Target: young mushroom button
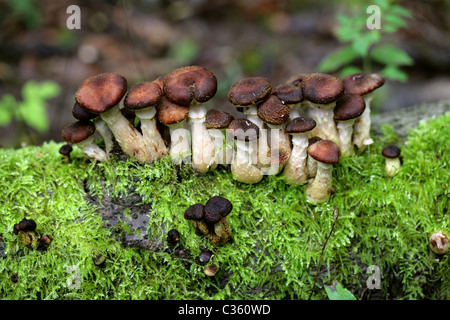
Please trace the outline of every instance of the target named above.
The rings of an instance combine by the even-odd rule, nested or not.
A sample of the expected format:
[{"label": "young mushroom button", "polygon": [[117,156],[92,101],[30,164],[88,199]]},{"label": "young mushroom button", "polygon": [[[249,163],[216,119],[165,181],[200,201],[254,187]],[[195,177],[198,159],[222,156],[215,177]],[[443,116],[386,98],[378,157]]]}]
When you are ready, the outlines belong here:
[{"label": "young mushroom button", "polygon": [[302,108],[304,99],[302,90],[301,86],[290,83],[284,83],[279,85],[273,90],[272,94],[278,97],[282,103],[288,106],[290,110],[290,118],[292,119],[300,116],[302,112]]},{"label": "young mushroom button", "polygon": [[97,160],[103,162],[107,160],[107,156],[106,152],[97,145],[94,140],[95,126],[92,122],[82,121],[78,121],[63,128],[62,133],[62,137],[65,141],[78,147],[83,150],[83,151],[88,158]]},{"label": "young mushroom button", "polygon": [[76,93],[75,97],[80,106],[95,114],[100,114],[100,116],[110,129],[123,152],[133,158],[143,163],[148,162],[148,156],[145,151],[145,144],[142,136],[137,130],[120,112],[119,103],[127,91],[127,82],[125,78],[119,74],[109,73],[103,73],[91,77],[83,81]]},{"label": "young mushroom button", "polygon": [[321,140],[308,147],[308,154],[316,160],[317,160],[317,171],[314,180],[307,186],[306,191],[307,200],[313,203],[319,204],[327,201],[331,195],[332,179],[332,172],[333,164],[339,163],[340,151],[339,146],[331,140]]},{"label": "young mushroom button", "polygon": [[394,145],[391,145],[386,147],[382,149],[382,154],[385,158],[385,170],[388,176],[394,176],[397,172],[401,165],[400,155],[402,150],[398,147]]},{"label": "young mushroom button", "polygon": [[214,245],[222,245],[228,241],[231,235],[231,231],[228,219],[227,218],[228,214],[232,211],[233,207],[231,202],[227,199],[223,197],[219,196],[215,196],[210,198],[205,205],[205,220],[207,224],[212,225],[213,231],[210,237],[211,241]]},{"label": "young mushroom button", "polygon": [[202,203],[198,203],[193,205],[192,205],[185,210],[184,214],[184,218],[187,220],[192,220],[192,223],[194,227],[195,232],[200,235],[208,235],[209,231],[208,227],[203,219],[204,219],[205,215],[205,207]]}]

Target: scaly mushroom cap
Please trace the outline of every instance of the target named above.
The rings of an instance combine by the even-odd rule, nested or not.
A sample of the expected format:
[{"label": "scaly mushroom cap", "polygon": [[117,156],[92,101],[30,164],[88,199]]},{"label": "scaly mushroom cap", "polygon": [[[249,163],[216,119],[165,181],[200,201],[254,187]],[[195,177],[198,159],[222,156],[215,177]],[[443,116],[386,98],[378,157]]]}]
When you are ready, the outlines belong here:
[{"label": "scaly mushroom cap", "polygon": [[272,89],[271,85],[267,79],[263,77],[247,77],[236,82],[230,89],[228,93],[228,98],[231,103],[236,106],[249,106],[260,102],[266,99],[269,95]]},{"label": "scaly mushroom cap", "polygon": [[244,118],[233,119],[228,128],[228,134],[233,138],[240,141],[254,141],[258,139],[259,135],[259,127],[249,120]]},{"label": "scaly mushroom cap", "polygon": [[157,112],[156,113],[157,120],[166,125],[171,125],[182,121],[188,116],[189,112],[189,107],[180,105],[173,103],[167,99],[163,96],[156,108]]},{"label": "scaly mushroom cap", "polygon": [[401,153],[401,149],[398,147],[394,145],[392,145],[385,147],[382,151],[382,155],[387,158],[395,158],[399,157]]},{"label": "scaly mushroom cap", "polygon": [[173,71],[165,77],[163,88],[164,93],[168,100],[172,101],[174,103],[182,105],[190,105],[194,100],[201,103],[208,101],[214,96],[217,90],[217,80],[215,75],[207,69],[199,66],[190,66],[186,67],[180,68]]},{"label": "scaly mushroom cap", "polygon": [[113,73],[103,73],[91,77],[83,81],[76,93],[75,99],[79,104],[82,107],[95,114],[100,114],[117,105],[125,94],[127,90],[127,81],[123,76]]},{"label": "scaly mushroom cap", "polygon": [[153,82],[148,82],[146,81],[135,84],[129,91],[126,95],[124,101],[124,107],[131,110],[138,110],[148,108],[156,105],[161,99],[162,95],[162,91],[160,87],[157,83]]},{"label": "scaly mushroom cap", "polygon": [[286,123],[289,119],[290,111],[289,107],[282,103],[278,97],[274,95],[270,95],[269,98],[259,105],[257,109],[258,116],[265,122],[274,125],[280,125]]},{"label": "scaly mushroom cap", "polygon": [[292,83],[285,83],[279,85],[272,91],[272,95],[274,95],[278,97],[282,103],[287,104],[296,104],[301,102],[304,100],[303,95],[303,93],[300,85],[296,85]]},{"label": "scaly mushroom cap", "polygon": [[73,107],[72,110],[72,114],[75,119],[83,121],[88,121],[97,117],[99,116],[81,107],[78,102],[75,102]]},{"label": "scaly mushroom cap", "polygon": [[311,157],[320,162],[330,164],[335,164],[339,162],[340,153],[340,149],[338,145],[334,142],[329,140],[320,140],[313,144],[308,147],[308,153]]},{"label": "scaly mushroom cap", "polygon": [[227,199],[223,197],[219,196],[215,196],[210,198],[205,205],[205,222],[212,224],[219,222],[221,218],[227,216],[231,212],[233,207],[231,202]]},{"label": "scaly mushroom cap", "polygon": [[369,93],[382,86],[385,82],[385,78],[378,74],[371,74],[358,73],[350,75],[343,78],[342,81],[344,85],[346,92],[359,95],[364,95]]},{"label": "scaly mushroom cap", "polygon": [[204,218],[205,214],[205,208],[203,204],[199,203],[192,205],[185,210],[184,214],[184,218],[187,220],[197,220],[195,221],[201,220]]},{"label": "scaly mushroom cap", "polygon": [[96,132],[95,126],[92,122],[84,121],[77,121],[77,122],[70,124],[62,129],[62,137],[65,141],[69,143],[74,144],[81,142],[87,139]]},{"label": "scaly mushroom cap", "polygon": [[205,127],[208,129],[224,129],[228,127],[230,123],[234,120],[234,117],[230,114],[224,111],[220,110],[214,110],[216,109],[212,110],[209,110],[206,115],[205,122]]},{"label": "scaly mushroom cap", "polygon": [[333,76],[327,74],[319,73],[315,73],[308,76],[302,81],[301,85],[303,92],[304,99],[312,102],[318,104],[329,104],[337,100],[344,92],[344,87],[343,82],[339,79]]},{"label": "scaly mushroom cap", "polygon": [[347,120],[354,119],[360,116],[364,112],[366,104],[364,99],[362,96],[353,94],[346,93],[336,101],[336,105],[334,109],[334,120]]},{"label": "scaly mushroom cap", "polygon": [[298,117],[291,120],[286,124],[285,128],[285,132],[289,134],[293,134],[300,133],[308,132],[316,127],[316,123],[314,119],[306,117]]}]

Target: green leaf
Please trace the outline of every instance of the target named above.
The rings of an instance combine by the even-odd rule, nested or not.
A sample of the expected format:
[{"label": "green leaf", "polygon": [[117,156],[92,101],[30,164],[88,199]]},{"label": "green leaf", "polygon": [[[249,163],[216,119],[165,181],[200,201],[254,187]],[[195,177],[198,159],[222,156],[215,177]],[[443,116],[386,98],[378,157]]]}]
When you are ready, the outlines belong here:
[{"label": "green leaf", "polygon": [[41,133],[47,132],[49,127],[49,122],[46,111],[46,103],[38,99],[33,100],[28,100],[22,103],[19,110],[20,116],[26,124],[35,129]]},{"label": "green leaf", "polygon": [[387,78],[391,80],[396,80],[402,82],[406,82],[408,79],[408,74],[394,66],[387,66],[387,67],[381,70],[380,73],[382,75]]},{"label": "green leaf", "polygon": [[4,126],[8,125],[11,121],[14,113],[14,108],[16,107],[17,103],[16,99],[10,94],[6,94],[4,95],[3,95],[0,101],[0,126]]},{"label": "green leaf", "polygon": [[341,67],[351,62],[355,59],[359,57],[359,54],[354,50],[352,46],[346,46],[331,53],[322,60],[318,66],[318,70],[322,72],[330,72],[336,70]]},{"label": "green leaf", "polygon": [[412,58],[403,50],[391,44],[386,44],[374,47],[371,51],[371,58],[376,61],[382,64],[387,65],[393,66],[406,65],[412,65],[414,62]]},{"label": "green leaf", "polygon": [[357,300],[355,296],[348,290],[343,287],[342,286],[342,285],[335,281],[333,281],[333,285],[325,285],[325,289],[330,300]]}]

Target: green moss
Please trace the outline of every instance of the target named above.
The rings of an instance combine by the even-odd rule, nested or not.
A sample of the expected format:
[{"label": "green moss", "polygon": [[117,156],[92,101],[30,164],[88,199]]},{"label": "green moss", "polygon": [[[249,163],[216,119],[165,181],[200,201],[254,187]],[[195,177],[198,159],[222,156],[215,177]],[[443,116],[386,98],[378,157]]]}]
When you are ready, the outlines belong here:
[{"label": "green moss", "polygon": [[[327,299],[324,286],[336,280],[358,297],[366,287],[366,268],[371,265],[378,265],[382,271],[381,292],[387,299],[450,299],[450,267],[448,255],[438,256],[428,248],[428,235],[437,228],[450,230],[449,201],[450,113],[419,125],[402,145],[403,165],[397,175],[390,178],[386,176],[381,151],[384,143],[400,141],[388,126],[383,129],[384,135],[361,156],[342,160],[333,171],[335,193],[328,203],[316,206],[306,202],[304,187],[288,186],[282,176],[266,176],[260,184],[247,185],[236,182],[227,169],[221,168],[204,175],[194,174],[189,168],[174,166],[168,157],[151,165],[142,165],[132,160],[95,164],[87,161],[79,149],[75,148],[71,163],[66,163],[58,153],[60,144],[50,142],[38,147],[0,150],[0,200],[0,297],[7,299],[306,299]],[[184,209],[193,204],[206,202],[213,195],[225,195],[233,204],[233,210],[229,217],[234,240],[220,247],[213,247],[208,238],[196,235],[191,224],[183,218]],[[161,244],[161,250],[153,251],[127,246],[116,236],[121,232],[132,233],[125,221],[114,228],[104,227],[101,212],[111,203],[119,203],[125,220],[134,214],[130,207],[147,208],[148,223],[146,232],[149,240]],[[49,235],[53,240],[46,251],[25,247],[13,233],[13,228],[24,216],[37,221],[36,233]],[[204,246],[214,251],[212,260],[221,267],[215,277],[207,277],[196,260]],[[166,233],[176,227],[181,234],[181,244],[188,253],[188,258],[181,260],[165,242]],[[99,251],[107,257],[103,266],[96,266],[92,259]],[[74,272],[67,269],[72,266],[79,271],[79,288],[73,288]],[[374,289],[365,293],[366,298],[381,291]],[[17,283],[10,280],[13,273],[18,275]],[[321,253],[330,231],[330,235],[321,259]],[[336,215],[336,227],[332,229]]]}]

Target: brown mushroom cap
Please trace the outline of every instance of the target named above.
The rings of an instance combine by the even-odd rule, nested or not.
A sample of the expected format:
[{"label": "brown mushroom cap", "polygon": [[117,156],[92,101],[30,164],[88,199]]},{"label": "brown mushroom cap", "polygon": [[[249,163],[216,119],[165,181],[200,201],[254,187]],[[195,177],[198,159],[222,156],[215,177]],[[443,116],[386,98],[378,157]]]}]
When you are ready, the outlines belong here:
[{"label": "brown mushroom cap", "polygon": [[210,100],[215,94],[217,90],[217,80],[215,75],[207,69],[199,66],[190,66],[186,67],[180,68],[173,71],[165,77],[163,88],[164,93],[168,100],[181,105],[190,105],[194,100],[201,103]]},{"label": "brown mushroom cap", "polygon": [[385,78],[378,74],[373,74],[355,73],[347,76],[342,79],[346,92],[359,95],[364,95],[369,93],[382,86],[385,82]]},{"label": "brown mushroom cap", "polygon": [[228,127],[231,122],[234,118],[232,115],[227,112],[221,110],[217,110],[213,109],[215,110],[209,110],[206,115],[205,120],[205,127],[208,129],[224,129]]},{"label": "brown mushroom cap", "polygon": [[184,218],[187,220],[201,220],[204,218],[205,212],[205,208],[203,204],[199,203],[192,205],[185,210],[184,214]]},{"label": "brown mushroom cap", "polygon": [[398,147],[394,145],[392,145],[385,147],[382,151],[382,155],[387,158],[395,158],[399,157],[401,153],[401,149]]},{"label": "brown mushroom cap", "polygon": [[303,95],[303,93],[300,85],[296,85],[292,83],[286,83],[279,85],[272,91],[272,95],[274,95],[278,97],[282,103],[287,104],[296,104],[301,102],[304,100]]},{"label": "brown mushroom cap", "polygon": [[310,75],[305,73],[301,73],[291,76],[286,82],[287,84],[291,84],[296,86],[301,87],[301,84],[304,79]]},{"label": "brown mushroom cap", "polygon": [[360,116],[364,112],[366,104],[364,99],[362,96],[353,94],[346,93],[342,96],[336,101],[336,105],[334,109],[334,120],[347,120],[354,119]]},{"label": "brown mushroom cap", "polygon": [[159,102],[162,96],[162,91],[160,87],[157,83],[153,82],[144,81],[136,84],[132,87],[126,95],[124,101],[124,107],[131,110],[138,110],[143,109],[154,106]]},{"label": "brown mushroom cap", "polygon": [[257,109],[258,116],[265,122],[274,125],[280,125],[285,123],[289,120],[290,112],[289,107],[282,103],[278,97],[274,95],[270,95],[269,98],[260,104]]},{"label": "brown mushroom cap", "polygon": [[75,99],[80,105],[82,107],[95,114],[100,114],[117,105],[125,94],[127,90],[127,81],[123,76],[113,73],[103,73],[91,77],[83,81],[76,93]]},{"label": "brown mushroom cap", "polygon": [[92,122],[84,121],[77,121],[77,122],[70,124],[62,129],[62,137],[65,141],[69,143],[74,144],[81,142],[87,139],[95,133],[95,126]]},{"label": "brown mushroom cap", "polygon": [[339,162],[340,153],[340,149],[338,145],[334,142],[330,140],[320,140],[313,144],[308,147],[308,153],[311,157],[320,162],[330,164],[335,164]]},{"label": "brown mushroom cap", "polygon": [[300,133],[308,132],[316,127],[316,122],[314,119],[306,117],[298,117],[291,120],[286,124],[285,128],[285,132],[289,134],[293,134]]},{"label": "brown mushroom cap", "polygon": [[232,203],[227,199],[223,197],[219,196],[213,196],[206,202],[205,207],[205,221],[208,223],[217,223],[221,218],[226,216],[232,211],[233,207]]},{"label": "brown mushroom cap", "polygon": [[249,120],[244,118],[239,118],[233,120],[230,124],[227,130],[229,135],[233,138],[240,141],[253,141],[258,139],[259,135],[259,127],[255,124]]},{"label": "brown mushroom cap", "polygon": [[189,107],[180,105],[173,103],[164,97],[163,96],[159,103],[156,107],[157,112],[156,113],[157,120],[166,125],[169,125],[177,123],[182,121],[188,116],[189,112]]},{"label": "brown mushroom cap", "polygon": [[272,89],[271,85],[267,79],[263,77],[247,77],[236,82],[230,89],[228,93],[228,98],[231,103],[236,106],[249,106],[260,102],[266,99],[269,95]]},{"label": "brown mushroom cap", "polygon": [[87,110],[80,106],[78,102],[75,102],[73,107],[72,110],[72,114],[75,119],[83,121],[88,121],[97,117],[99,116]]},{"label": "brown mushroom cap", "polygon": [[333,76],[327,74],[319,73],[315,73],[308,76],[302,81],[301,85],[303,92],[304,99],[305,99],[317,104],[329,104],[337,100],[344,92],[344,87],[343,82],[339,79]]}]

